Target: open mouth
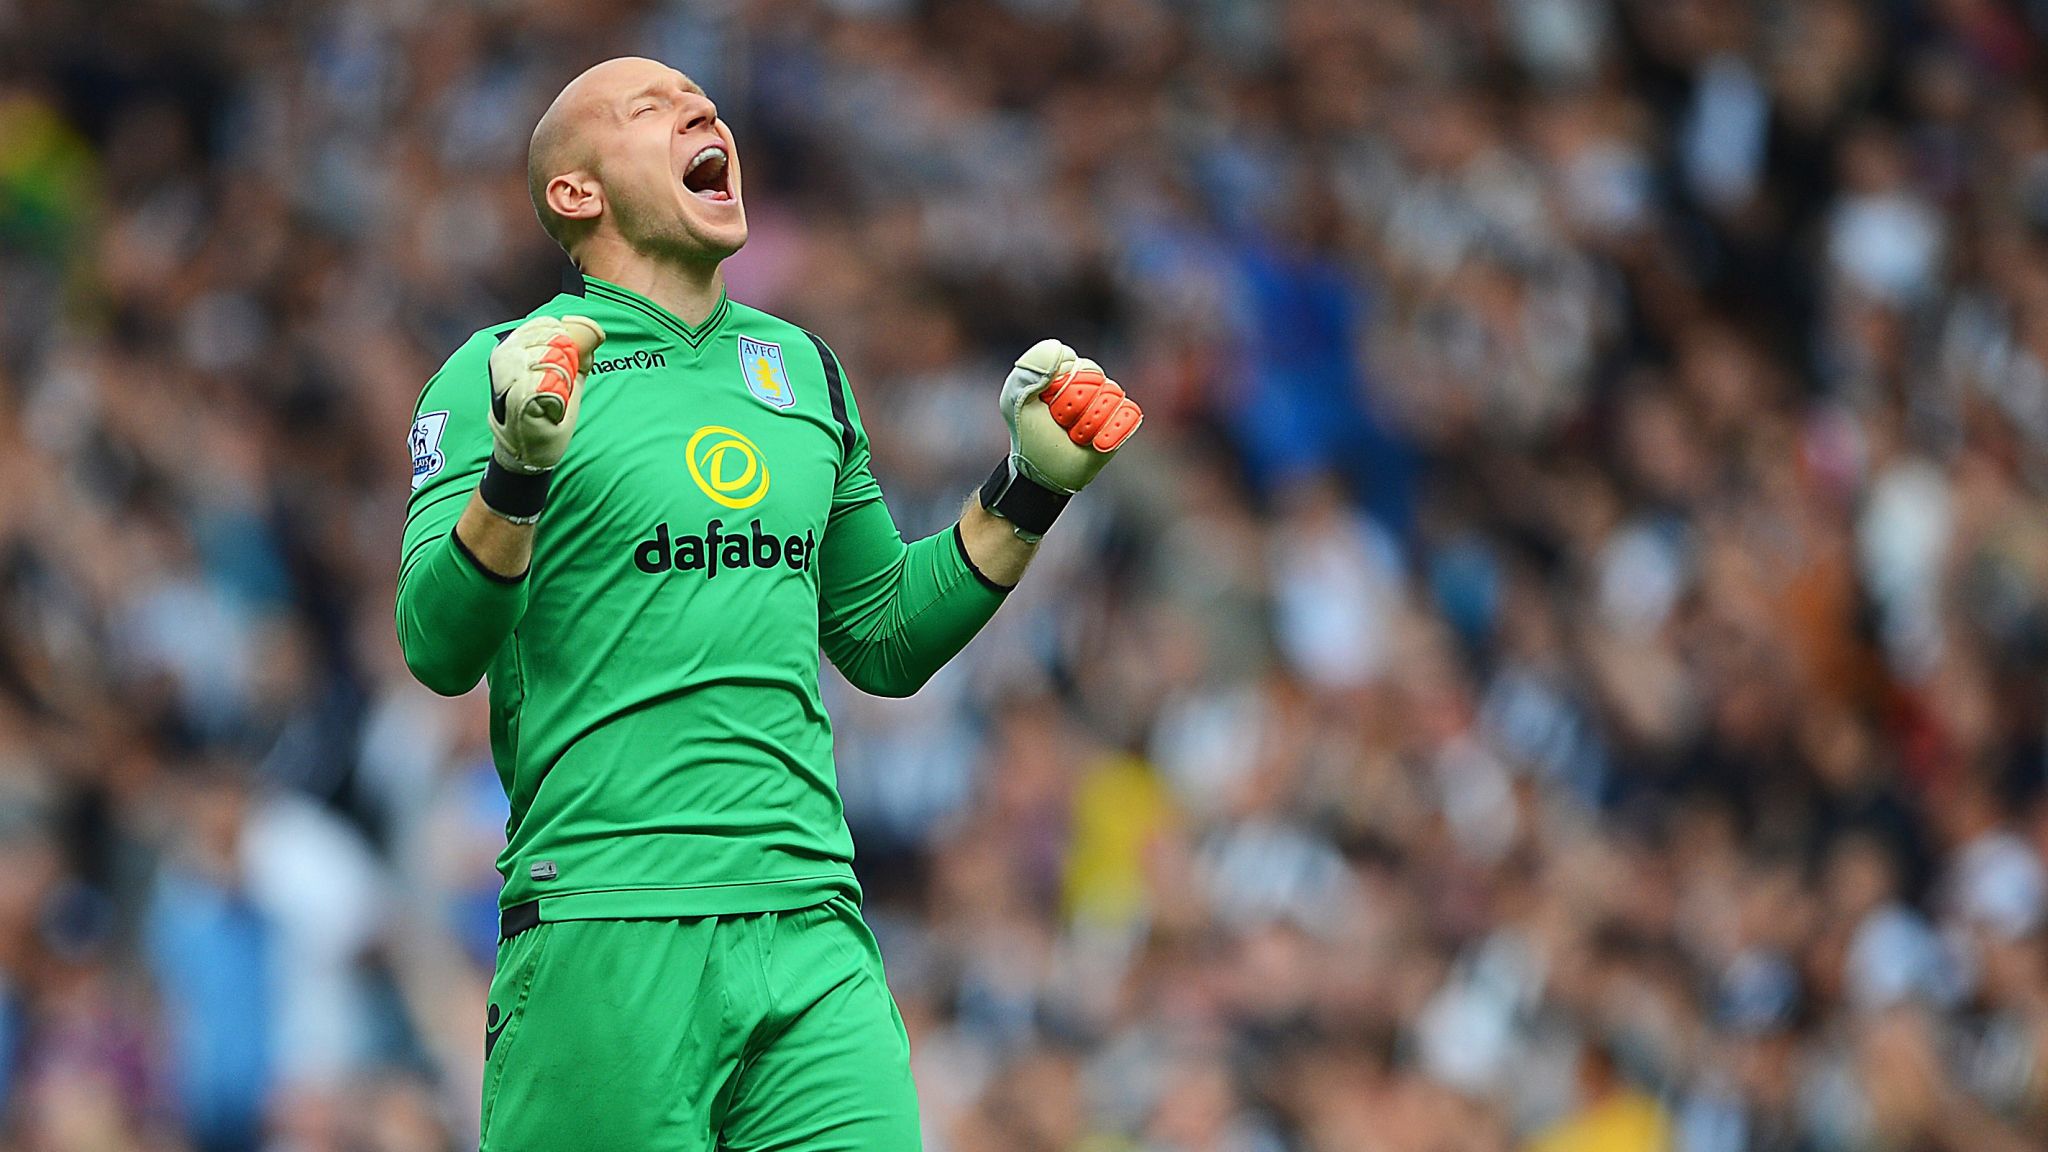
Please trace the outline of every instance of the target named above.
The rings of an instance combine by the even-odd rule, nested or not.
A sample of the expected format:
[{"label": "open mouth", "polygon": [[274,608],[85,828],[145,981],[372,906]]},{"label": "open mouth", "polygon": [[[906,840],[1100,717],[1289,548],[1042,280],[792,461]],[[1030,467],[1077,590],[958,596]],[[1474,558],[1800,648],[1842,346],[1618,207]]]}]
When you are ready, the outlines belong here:
[{"label": "open mouth", "polygon": [[726,151],[721,145],[710,145],[701,149],[691,160],[683,176],[683,184],[686,190],[701,199],[712,202],[729,202],[734,199],[729,184],[730,168]]}]

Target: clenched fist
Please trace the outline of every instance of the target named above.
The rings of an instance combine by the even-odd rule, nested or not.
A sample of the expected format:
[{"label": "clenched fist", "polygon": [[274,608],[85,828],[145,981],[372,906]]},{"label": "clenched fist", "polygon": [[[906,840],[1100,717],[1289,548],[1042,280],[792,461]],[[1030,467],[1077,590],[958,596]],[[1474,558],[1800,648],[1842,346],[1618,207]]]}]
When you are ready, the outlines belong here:
[{"label": "clenched fist", "polygon": [[494,439],[494,459],[505,468],[526,475],[544,473],[557,465],[567,448],[580,405],[582,379],[596,348],[606,339],[597,322],[581,316],[534,317],[513,330],[489,356],[489,371],[492,393],[489,419]]},{"label": "clenched fist", "polygon": [[1010,453],[979,491],[981,506],[1011,523],[1017,537],[1031,542],[1040,539],[1074,493],[1087,485],[1140,426],[1144,413],[1094,361],[1077,356],[1071,347],[1049,338],[1033,346],[1016,361],[1001,390],[999,406],[1010,432]]},{"label": "clenched fist", "polygon": [[1074,494],[1092,480],[1142,423],[1143,411],[1097,364],[1057,340],[1047,339],[1036,344],[1017,360],[1004,386],[999,403],[1011,433],[1012,456],[1022,474],[1044,486],[1064,494]]}]

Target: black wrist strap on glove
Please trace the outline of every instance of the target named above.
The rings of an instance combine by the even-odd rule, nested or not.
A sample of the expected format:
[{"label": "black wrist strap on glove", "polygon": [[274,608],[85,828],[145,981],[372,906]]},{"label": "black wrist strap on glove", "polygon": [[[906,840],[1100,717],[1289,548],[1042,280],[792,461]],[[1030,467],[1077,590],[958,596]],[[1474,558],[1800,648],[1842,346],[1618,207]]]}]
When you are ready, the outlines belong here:
[{"label": "black wrist strap on glove", "polygon": [[552,478],[552,470],[529,474],[517,472],[505,467],[494,458],[489,461],[478,489],[485,504],[493,513],[513,523],[526,524],[536,523],[545,505]]},{"label": "black wrist strap on glove", "polygon": [[1012,522],[1021,538],[1036,539],[1047,531],[1070,500],[1072,495],[1049,489],[1016,471],[1007,457],[1000,462],[980,489],[979,500],[984,510]]}]

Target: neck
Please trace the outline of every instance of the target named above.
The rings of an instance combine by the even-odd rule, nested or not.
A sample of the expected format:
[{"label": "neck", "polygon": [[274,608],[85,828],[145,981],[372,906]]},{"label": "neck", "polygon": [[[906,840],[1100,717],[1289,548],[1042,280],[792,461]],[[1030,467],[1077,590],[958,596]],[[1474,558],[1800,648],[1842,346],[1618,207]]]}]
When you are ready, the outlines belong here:
[{"label": "neck", "polygon": [[681,263],[636,252],[619,245],[600,243],[595,238],[577,261],[582,272],[643,295],[663,307],[692,328],[704,322],[715,309],[724,290],[722,267],[715,261]]}]

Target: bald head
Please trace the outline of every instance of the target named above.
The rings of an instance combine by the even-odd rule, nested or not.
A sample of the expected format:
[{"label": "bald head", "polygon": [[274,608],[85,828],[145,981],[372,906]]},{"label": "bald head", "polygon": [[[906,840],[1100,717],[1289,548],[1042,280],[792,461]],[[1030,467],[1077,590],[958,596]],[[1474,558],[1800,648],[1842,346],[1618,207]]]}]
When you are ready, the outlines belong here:
[{"label": "bald head", "polygon": [[[546,232],[574,256],[574,243],[592,222],[565,218],[548,203],[547,188],[554,178],[579,171],[595,174],[600,162],[595,129],[616,116],[620,107],[633,93],[680,75],[673,68],[654,60],[640,57],[621,57],[599,63],[579,74],[555,98],[536,125],[530,141],[527,174],[530,198]],[[685,77],[682,82],[689,90],[701,92],[699,87]]]},{"label": "bald head", "polygon": [[737,146],[709,96],[686,75],[655,60],[631,57],[608,60],[583,72],[563,89],[538,121],[531,139],[528,162],[529,195],[542,225],[581,268],[592,261],[617,269],[619,261],[655,260],[714,266],[745,244],[747,234]]}]

